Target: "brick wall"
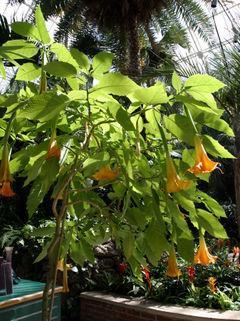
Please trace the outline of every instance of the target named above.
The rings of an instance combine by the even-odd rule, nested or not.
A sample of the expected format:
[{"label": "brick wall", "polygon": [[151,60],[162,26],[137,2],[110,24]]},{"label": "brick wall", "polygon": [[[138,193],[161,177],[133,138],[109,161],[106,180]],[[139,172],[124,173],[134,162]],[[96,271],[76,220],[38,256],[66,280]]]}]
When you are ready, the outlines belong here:
[{"label": "brick wall", "polygon": [[81,311],[80,320],[83,321],[172,321],[172,319],[167,317],[157,316],[153,313],[151,313],[144,311],[139,311],[139,308],[133,308],[128,306],[124,307],[120,304],[107,303],[103,301],[98,301],[94,299],[89,299],[82,297],[80,301],[81,307],[80,305]]},{"label": "brick wall", "polygon": [[80,321],[216,321],[240,321],[240,315],[239,311],[224,311],[202,309],[198,309],[190,307],[172,306],[162,305],[156,302],[144,300],[132,300],[128,298],[114,295],[95,292],[86,292],[81,294],[80,299]]}]

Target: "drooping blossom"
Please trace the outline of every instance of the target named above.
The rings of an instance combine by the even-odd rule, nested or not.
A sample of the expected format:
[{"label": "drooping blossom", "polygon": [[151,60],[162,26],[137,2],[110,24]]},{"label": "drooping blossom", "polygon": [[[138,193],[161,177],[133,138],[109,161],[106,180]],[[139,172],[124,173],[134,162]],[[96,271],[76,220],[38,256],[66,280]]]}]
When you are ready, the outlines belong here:
[{"label": "drooping blossom", "polygon": [[119,169],[112,170],[108,165],[104,166],[92,176],[96,180],[114,180],[118,177],[119,173]]},{"label": "drooping blossom", "polygon": [[210,254],[208,249],[203,235],[200,235],[199,243],[199,247],[196,254],[195,255],[194,259],[194,263],[204,265],[206,266],[210,264],[214,264],[216,261],[217,257]]},{"label": "drooping blossom", "polygon": [[148,286],[150,290],[152,286],[151,281],[150,271],[149,271],[148,267],[145,266],[144,268],[142,265],[142,272],[148,285]]},{"label": "drooping blossom", "polygon": [[62,259],[61,258],[58,262],[57,266],[57,270],[59,270],[63,272],[63,293],[67,293],[71,290],[69,290],[68,282],[68,278],[67,271],[71,269],[71,265],[69,264],[64,264],[64,260]]},{"label": "drooping blossom", "polygon": [[233,251],[233,253],[234,257],[238,255],[239,253],[240,255],[240,248],[238,246],[234,246]]},{"label": "drooping blossom", "polygon": [[4,197],[11,197],[15,195],[11,187],[11,182],[12,184],[13,179],[10,172],[9,163],[9,151],[7,145],[6,145],[3,147],[2,156],[0,168],[0,195]]},{"label": "drooping blossom", "polygon": [[126,263],[122,262],[118,264],[118,270],[120,274],[123,274],[126,270],[128,266]]},{"label": "drooping blossom", "polygon": [[196,135],[194,140],[195,142],[195,162],[194,166],[188,169],[188,171],[196,175],[201,174],[209,173],[213,171],[217,168],[220,168],[217,166],[221,164],[220,163],[212,161],[208,156],[202,143],[202,141],[199,135]]},{"label": "drooping blossom", "polygon": [[54,131],[51,136],[48,147],[48,150],[46,155],[46,159],[48,160],[54,157],[57,157],[55,158],[60,159],[61,153],[61,151],[58,145],[55,131]]},{"label": "drooping blossom", "polygon": [[216,283],[217,281],[215,277],[209,277],[208,280],[209,287],[211,292],[213,293],[217,292],[217,288]]},{"label": "drooping blossom", "polygon": [[167,183],[166,188],[168,193],[172,193],[182,191],[180,190],[185,190],[189,188],[191,184],[191,181],[187,180],[184,180],[180,179],[180,178],[176,171],[173,161],[170,156],[167,156],[166,159],[167,180]]},{"label": "drooping blossom", "polygon": [[195,269],[193,266],[189,266],[188,268],[187,266],[187,272],[189,280],[191,283],[194,281],[195,277],[196,274]]},{"label": "drooping blossom", "polygon": [[178,277],[182,275],[182,272],[178,269],[177,264],[176,255],[174,247],[172,247],[170,251],[168,261],[168,265],[166,273],[167,276],[172,277]]}]

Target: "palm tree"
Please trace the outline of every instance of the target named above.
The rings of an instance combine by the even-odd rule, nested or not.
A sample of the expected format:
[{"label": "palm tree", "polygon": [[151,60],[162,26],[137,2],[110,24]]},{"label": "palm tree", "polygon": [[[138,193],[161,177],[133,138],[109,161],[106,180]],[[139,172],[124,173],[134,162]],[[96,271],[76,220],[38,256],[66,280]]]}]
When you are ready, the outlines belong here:
[{"label": "palm tree", "polygon": [[236,217],[238,228],[238,236],[240,240],[240,81],[239,77],[240,69],[240,61],[239,44],[233,44],[232,48],[228,49],[224,48],[224,56],[223,52],[215,56],[211,61],[211,71],[213,75],[214,75],[224,82],[226,85],[225,89],[221,93],[221,94],[218,98],[221,104],[224,108],[227,114],[235,135],[235,143],[234,141],[235,150],[234,171],[235,189],[236,211]]},{"label": "palm tree", "polygon": [[[100,45],[100,48],[104,47],[112,49],[118,53],[118,61],[121,71],[132,76],[139,76],[143,68],[143,60],[142,53],[146,47],[151,49],[150,56],[165,60],[162,56],[163,47],[156,38],[156,34],[161,33],[163,37],[174,25],[178,25],[179,28],[174,31],[176,35],[180,35],[183,30],[189,28],[192,30],[197,31],[200,36],[207,41],[211,33],[211,23],[206,12],[197,0],[106,0],[39,0],[35,2],[40,4],[45,17],[56,15],[61,15],[56,36],[58,40],[66,41],[69,37],[74,39],[74,44],[79,44],[83,45],[87,40],[91,40],[91,44]],[[11,3],[18,3],[23,0],[11,0]],[[83,34],[85,41],[80,38]]]}]

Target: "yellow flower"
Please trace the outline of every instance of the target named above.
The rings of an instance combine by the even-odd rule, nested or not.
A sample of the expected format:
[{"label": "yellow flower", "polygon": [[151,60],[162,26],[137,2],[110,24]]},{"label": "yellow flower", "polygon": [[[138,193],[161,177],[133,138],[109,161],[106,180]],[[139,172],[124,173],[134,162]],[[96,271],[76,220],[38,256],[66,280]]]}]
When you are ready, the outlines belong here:
[{"label": "yellow flower", "polygon": [[167,178],[167,184],[166,188],[168,193],[178,192],[189,188],[191,184],[191,182],[187,180],[182,180],[177,173],[173,162],[171,158],[172,157],[167,156],[166,160]]},{"label": "yellow flower", "polygon": [[188,169],[188,171],[196,175],[198,174],[205,173],[209,173],[216,169],[220,163],[212,161],[208,156],[203,145],[202,144],[201,138],[197,135],[195,137],[195,151],[196,155],[195,158],[195,162],[194,166]]},{"label": "yellow flower", "polygon": [[61,151],[59,147],[58,146],[56,138],[56,135],[55,130],[52,134],[52,135],[49,142],[48,150],[46,155],[46,159],[48,160],[53,157],[57,157],[55,158],[60,159]]},{"label": "yellow flower", "polygon": [[216,282],[217,282],[216,278],[214,277],[209,277],[208,280],[209,287],[211,292],[213,293],[217,292]]},{"label": "yellow flower", "polygon": [[96,180],[115,180],[119,174],[119,169],[113,170],[108,166],[103,166],[100,170],[93,175],[93,178]]},{"label": "yellow flower", "polygon": [[204,265],[206,266],[210,264],[214,264],[216,261],[217,257],[210,254],[207,247],[205,240],[203,235],[200,235],[199,246],[199,247],[196,254],[195,255],[194,259],[194,263]]},{"label": "yellow flower", "polygon": [[169,257],[168,260],[168,265],[166,273],[167,276],[172,277],[178,277],[182,275],[182,273],[177,267],[176,255],[174,247],[172,247],[170,251]]},{"label": "yellow flower", "polygon": [[12,184],[13,179],[10,173],[9,164],[9,154],[8,147],[6,146],[3,147],[2,158],[0,168],[0,195],[6,197],[11,197],[15,195],[11,187],[11,182]]},{"label": "yellow flower", "polygon": [[59,270],[63,272],[63,293],[67,293],[69,292],[68,279],[67,271],[71,269],[71,265],[69,264],[64,264],[64,260],[62,258],[60,261],[59,259],[57,266],[57,270]]}]

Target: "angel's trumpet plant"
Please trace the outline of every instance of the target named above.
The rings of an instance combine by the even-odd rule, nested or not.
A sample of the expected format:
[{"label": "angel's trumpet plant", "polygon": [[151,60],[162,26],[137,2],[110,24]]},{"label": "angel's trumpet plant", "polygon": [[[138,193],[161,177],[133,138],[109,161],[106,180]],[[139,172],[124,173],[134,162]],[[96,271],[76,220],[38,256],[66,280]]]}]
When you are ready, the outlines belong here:
[{"label": "angel's trumpet plant", "polygon": [[9,152],[7,144],[3,147],[1,163],[0,168],[0,195],[4,197],[11,197],[15,195],[11,187],[11,182],[12,184],[13,179],[10,172],[9,163]]},{"label": "angel's trumpet plant", "polygon": [[196,135],[194,139],[195,145],[195,151],[196,155],[195,158],[195,162],[194,166],[188,169],[188,171],[196,175],[201,174],[209,173],[213,171],[217,168],[219,168],[220,163],[212,161],[208,156],[202,143],[202,141],[199,135]]}]

